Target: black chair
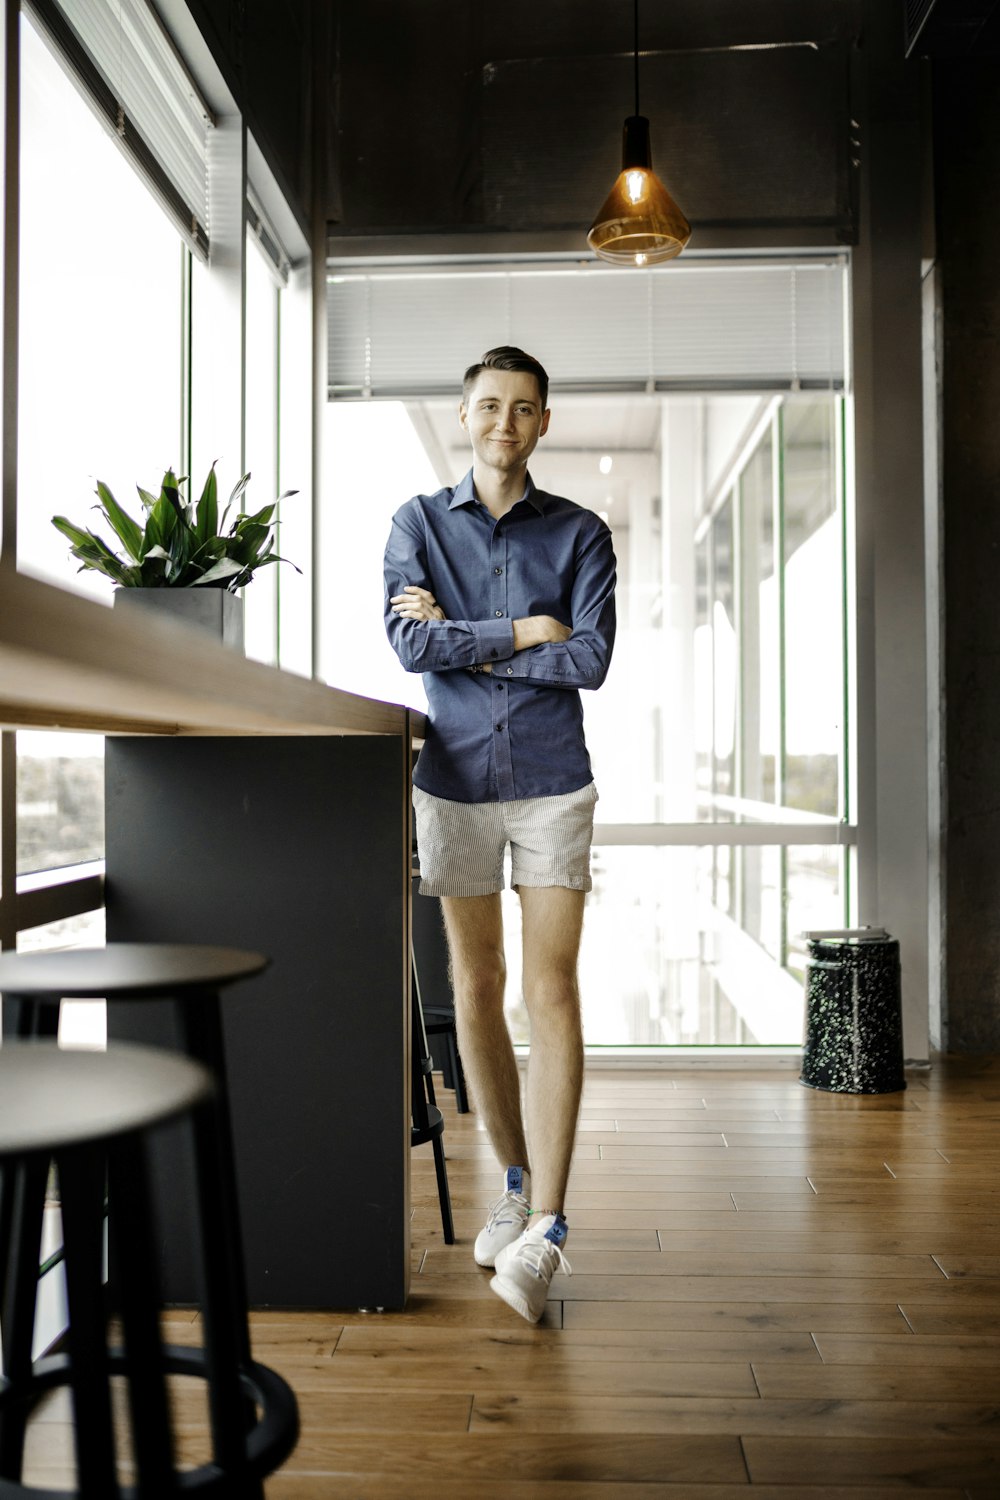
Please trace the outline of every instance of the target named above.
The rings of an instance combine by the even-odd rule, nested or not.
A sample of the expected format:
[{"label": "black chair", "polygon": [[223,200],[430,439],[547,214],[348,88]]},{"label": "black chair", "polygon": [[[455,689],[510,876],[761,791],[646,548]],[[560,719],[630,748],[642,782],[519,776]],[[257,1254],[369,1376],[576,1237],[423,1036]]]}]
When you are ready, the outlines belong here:
[{"label": "black chair", "polygon": [[[213,1090],[210,1075],[200,1066],[171,1052],[122,1044],[108,1052],[60,1050],[52,1041],[6,1042],[0,1052],[0,1225],[0,1308],[6,1373],[0,1385],[0,1492],[4,1497],[77,1495],[92,1500],[116,1500],[123,1494],[154,1500],[181,1494],[175,1465],[164,1374],[172,1366],[160,1342],[158,1291],[143,1136],[152,1128],[186,1112],[204,1110]],[[69,1323],[65,1352],[32,1362],[31,1351],[39,1257],[39,1223],[27,1187],[41,1172],[42,1184],[54,1162],[61,1198]],[[32,1409],[49,1390],[67,1384],[72,1392],[78,1488],[72,1491],[39,1490],[21,1484],[25,1428]],[[109,1237],[119,1270],[118,1283],[124,1350],[107,1350],[102,1288],[105,1182],[111,1201]],[[119,1488],[110,1383],[111,1373],[126,1377],[136,1487]],[[184,1475],[184,1493],[233,1494],[214,1465]]]},{"label": "black chair", "polygon": [[445,1086],[455,1090],[457,1113],[469,1112],[467,1088],[458,1045],[454,1003],[448,971],[448,955],[439,902],[436,898],[420,897],[417,890],[419,876],[413,876],[412,953],[413,969],[422,1007],[425,1028],[429,1037],[441,1037],[443,1045],[443,1054],[435,1058],[441,1069]]},{"label": "black chair", "polygon": [[[198,1257],[205,1348],[171,1347],[166,1351],[169,1370],[207,1376],[215,1467],[225,1483],[218,1493],[263,1500],[262,1477],[280,1465],[293,1449],[299,1432],[295,1396],[281,1378],[252,1359],[247,1313],[246,1281],[228,1093],[220,997],[222,987],[262,971],[269,961],[259,954],[230,949],[170,944],[111,944],[103,949],[0,955],[0,989],[4,996],[5,1033],[25,1039],[55,1034],[62,998],[103,997],[110,1003],[168,998],[173,1004],[184,1051],[207,1069],[216,1084],[209,1105],[193,1114],[194,1186],[202,1254]],[[44,1168],[40,1180],[37,1170],[26,1186],[25,1217],[40,1227],[44,1196]],[[117,1287],[119,1264],[112,1262],[112,1294]],[[22,1364],[28,1355],[19,1345],[17,1356]]]},{"label": "black chair", "polygon": [[417,985],[414,977],[411,987],[411,1148],[432,1142],[442,1222],[444,1243],[455,1244],[455,1236],[443,1142],[444,1118],[436,1103],[432,1076],[433,1060],[429,1053]]}]

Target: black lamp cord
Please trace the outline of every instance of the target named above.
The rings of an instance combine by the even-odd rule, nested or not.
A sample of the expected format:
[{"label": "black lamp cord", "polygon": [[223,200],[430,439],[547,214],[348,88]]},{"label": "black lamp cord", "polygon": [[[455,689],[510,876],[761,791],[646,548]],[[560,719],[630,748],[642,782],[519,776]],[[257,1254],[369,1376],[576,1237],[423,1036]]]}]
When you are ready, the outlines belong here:
[{"label": "black lamp cord", "polygon": [[634,88],[635,102],[634,115],[639,116],[639,22],[638,18],[639,6],[639,0],[634,0]]}]

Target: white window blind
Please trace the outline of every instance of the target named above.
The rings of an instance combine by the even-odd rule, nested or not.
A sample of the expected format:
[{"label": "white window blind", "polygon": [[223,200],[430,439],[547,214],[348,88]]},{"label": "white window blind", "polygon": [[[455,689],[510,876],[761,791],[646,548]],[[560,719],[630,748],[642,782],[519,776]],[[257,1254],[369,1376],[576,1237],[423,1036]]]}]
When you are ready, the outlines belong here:
[{"label": "white window blind", "polygon": [[29,0],[28,8],[64,58],[81,87],[163,199],[189,241],[203,252],[207,250],[209,236],[207,142],[214,118],[149,0]]},{"label": "white window blind", "polygon": [[453,394],[465,367],[491,346],[513,343],[530,351],[547,367],[553,386],[565,390],[841,389],[845,370],[846,256],[781,260],[691,260],[646,270],[605,267],[598,264],[442,267],[430,266],[354,269],[348,264],[330,266],[328,277],[330,399]]},{"label": "white window blind", "polygon": [[282,287],[287,286],[291,267],[290,257],[285,250],[280,237],[263,205],[263,200],[254,187],[252,182],[247,180],[246,211],[248,232],[260,249],[277,284]]}]

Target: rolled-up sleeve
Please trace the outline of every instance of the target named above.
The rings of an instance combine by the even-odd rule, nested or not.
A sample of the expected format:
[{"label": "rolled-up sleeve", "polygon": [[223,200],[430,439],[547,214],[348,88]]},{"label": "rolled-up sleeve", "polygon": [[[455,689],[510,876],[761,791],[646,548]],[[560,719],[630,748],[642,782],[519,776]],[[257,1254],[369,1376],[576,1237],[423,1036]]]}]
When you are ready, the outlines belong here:
[{"label": "rolled-up sleeve", "polygon": [[515,653],[507,664],[504,675],[557,687],[594,690],[603,684],[611,661],[616,631],[615,591],[616,563],[610,530],[602,524],[600,529],[586,544],[577,560],[571,596],[571,637],[563,643],[547,642]]},{"label": "rolled-up sleeve", "polygon": [[393,611],[390,600],[408,585],[424,588],[435,594],[434,584],[429,574],[425,542],[420,530],[419,516],[404,514],[406,507],[394,517],[384,559],[384,620],[389,641],[405,670],[416,673],[458,670],[511,658],[514,652],[512,623],[511,619],[421,621],[402,618]]}]

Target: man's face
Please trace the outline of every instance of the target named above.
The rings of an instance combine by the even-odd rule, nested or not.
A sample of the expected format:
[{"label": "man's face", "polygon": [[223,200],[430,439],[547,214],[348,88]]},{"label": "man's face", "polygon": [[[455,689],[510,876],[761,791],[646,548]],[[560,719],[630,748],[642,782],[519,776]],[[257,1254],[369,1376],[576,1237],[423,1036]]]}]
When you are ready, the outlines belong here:
[{"label": "man's face", "polygon": [[481,371],[469,394],[468,403],[460,406],[460,422],[470,437],[477,466],[504,473],[524,468],[539,439],[547,430],[550,412],[542,409],[539,388],[535,375],[527,372],[492,370]]}]

